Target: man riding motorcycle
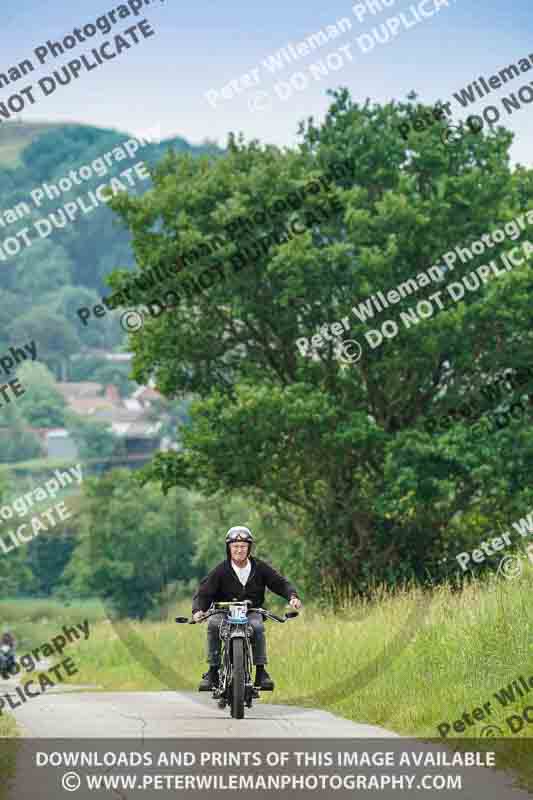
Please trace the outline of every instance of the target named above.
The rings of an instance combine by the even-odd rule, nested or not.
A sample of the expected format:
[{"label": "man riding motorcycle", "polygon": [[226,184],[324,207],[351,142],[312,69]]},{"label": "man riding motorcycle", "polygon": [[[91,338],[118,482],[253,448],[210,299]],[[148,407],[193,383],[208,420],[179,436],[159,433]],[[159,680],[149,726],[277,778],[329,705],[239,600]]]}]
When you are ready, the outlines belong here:
[{"label": "man riding motorcycle", "polygon": [[[250,557],[254,540],[250,530],[243,526],[234,526],[226,533],[226,560],[217,565],[201,582],[192,602],[193,619],[198,622],[213,602],[227,602],[235,599],[241,601],[248,599],[252,601],[253,607],[264,607],[265,587],[288,600],[291,606],[297,610],[302,606],[296,590],[287,580],[264,561]],[[266,645],[263,618],[259,612],[250,612],[247,619],[254,632],[252,642],[253,659],[256,666],[255,686],[270,690],[274,689],[274,683],[264,667],[267,663]],[[209,617],[207,635],[207,646],[209,671],[203,675],[199,690],[204,691],[211,689],[218,684],[218,672],[220,664],[220,646],[219,628],[224,616],[223,612]]]},{"label": "man riding motorcycle", "polygon": [[[0,640],[0,652],[6,656],[8,670],[13,671],[16,666],[15,651],[15,647],[16,643],[14,638],[8,631],[4,631]],[[9,647],[9,651],[4,654],[3,648]]]},{"label": "man riding motorcycle", "polygon": [[6,630],[2,635],[0,642],[0,646],[6,645],[7,646],[14,650],[15,648],[15,640],[13,636]]}]

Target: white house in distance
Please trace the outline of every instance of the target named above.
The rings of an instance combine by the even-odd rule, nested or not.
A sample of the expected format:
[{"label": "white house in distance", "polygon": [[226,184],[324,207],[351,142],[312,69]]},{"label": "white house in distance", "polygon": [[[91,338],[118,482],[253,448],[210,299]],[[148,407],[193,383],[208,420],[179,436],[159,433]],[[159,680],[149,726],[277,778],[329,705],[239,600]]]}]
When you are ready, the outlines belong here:
[{"label": "white house in distance", "polygon": [[[106,385],[94,382],[62,382],[57,384],[57,388],[65,399],[69,408],[80,416],[107,423],[115,435],[124,439],[127,453],[131,460],[147,460],[150,454],[157,450],[168,449],[169,443],[163,442],[160,432],[164,422],[147,419],[150,407],[155,399],[162,396],[152,387],[140,387],[128,398],[123,401],[116,387],[110,384]],[[45,439],[48,458],[77,458],[77,448],[69,434],[65,429],[48,430]]]}]

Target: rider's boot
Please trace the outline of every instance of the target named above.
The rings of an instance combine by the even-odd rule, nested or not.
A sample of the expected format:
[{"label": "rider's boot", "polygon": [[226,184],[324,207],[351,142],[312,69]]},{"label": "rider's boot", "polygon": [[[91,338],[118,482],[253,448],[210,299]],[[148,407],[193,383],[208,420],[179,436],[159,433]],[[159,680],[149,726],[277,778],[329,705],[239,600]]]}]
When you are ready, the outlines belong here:
[{"label": "rider's boot", "polygon": [[199,685],[198,690],[201,691],[210,691],[214,688],[218,686],[219,680],[219,666],[210,666],[209,671],[202,676],[202,680]]},{"label": "rider's boot", "polygon": [[271,678],[266,670],[264,665],[257,665],[256,668],[255,686],[260,688],[263,690],[272,691],[274,688],[274,684]]}]

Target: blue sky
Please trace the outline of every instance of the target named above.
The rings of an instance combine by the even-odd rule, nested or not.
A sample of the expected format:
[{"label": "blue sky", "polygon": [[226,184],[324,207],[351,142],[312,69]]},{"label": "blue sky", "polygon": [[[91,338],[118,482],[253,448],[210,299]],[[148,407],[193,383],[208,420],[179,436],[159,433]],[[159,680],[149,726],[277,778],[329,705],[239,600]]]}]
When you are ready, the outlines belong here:
[{"label": "blue sky", "polygon": [[[153,0],[138,17],[123,18],[108,35],[99,34],[70,52],[68,56],[51,60],[22,81],[0,90],[0,102],[5,102],[12,92],[40,78],[146,16],[157,34],[91,72],[82,71],[80,78],[47,98],[40,96],[37,104],[21,115],[26,120],[78,121],[132,132],[160,125],[163,136],[180,135],[196,144],[208,137],[224,145],[228,131],[242,131],[246,137],[288,146],[297,141],[298,121],[311,115],[321,119],[329,103],[324,89],[346,84],[357,101],[403,99],[414,88],[424,101],[451,100],[454,117],[466,116],[451,95],[482,75],[487,77],[533,52],[532,19],[524,0],[458,0],[448,0],[449,6],[405,30],[402,22],[395,38],[363,54],[355,39],[402,12],[413,21],[412,5],[416,8],[421,0],[385,0],[372,0],[382,13],[367,13],[360,22],[352,10],[354,3],[337,0],[327,3],[309,0],[302,9],[278,0],[263,4],[235,1],[226,5],[207,0],[194,4],[180,4],[167,0]],[[73,0],[47,0],[45,8],[36,0],[5,0],[0,73],[31,55],[34,48],[50,39],[60,40],[75,27],[81,27],[121,4]],[[533,111],[526,103],[511,116],[502,108],[501,98],[533,80],[533,70],[474,104],[468,113],[477,113],[489,103],[501,110],[501,122],[517,133],[512,153],[515,160],[532,163],[526,135]],[[272,76],[260,62],[292,41],[293,45],[342,18],[350,19],[352,29]],[[207,102],[205,94],[243,76],[258,67],[259,83],[230,100],[221,99],[215,109]],[[344,52],[341,67],[322,80],[312,77],[308,67],[344,45],[351,45],[352,62]],[[291,74],[302,72],[308,85],[284,101],[277,94],[287,92]],[[433,9],[434,0],[426,0],[425,9]],[[332,64],[339,65],[339,56],[332,56]],[[274,86],[283,80],[285,88]],[[250,110],[258,105],[264,110]]]}]

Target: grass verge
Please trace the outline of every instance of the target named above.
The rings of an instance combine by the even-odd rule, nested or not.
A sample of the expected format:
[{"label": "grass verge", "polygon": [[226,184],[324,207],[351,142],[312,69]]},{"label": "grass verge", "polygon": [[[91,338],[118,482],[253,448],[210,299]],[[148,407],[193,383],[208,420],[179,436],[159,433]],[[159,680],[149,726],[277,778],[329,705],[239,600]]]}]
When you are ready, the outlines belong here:
[{"label": "grass verge", "polygon": [[4,712],[0,718],[0,800],[5,800],[7,793],[7,781],[15,776],[16,764],[16,749],[17,745],[16,740],[19,734],[14,718]]},{"label": "grass verge", "polygon": [[[276,682],[276,692],[262,697],[261,702],[305,705],[325,709],[351,720],[385,727],[403,735],[424,738],[439,738],[438,725],[449,722],[448,739],[480,736],[484,725],[498,725],[504,738],[524,739],[524,754],[519,758],[516,751],[506,766],[515,768],[533,786],[528,723],[514,736],[505,720],[512,715],[521,716],[522,709],[533,701],[533,694],[502,703],[495,696],[521,675],[528,681],[533,674],[531,647],[533,627],[528,601],[533,589],[533,567],[527,563],[521,577],[511,582],[492,575],[486,583],[474,581],[460,593],[445,585],[425,594],[413,587],[392,595],[382,591],[376,602],[368,604],[346,597],[336,612],[306,606],[300,617],[283,625],[267,622],[269,669]],[[90,638],[69,647],[78,667],[77,683],[97,683],[105,690],[123,691],[194,690],[205,667],[205,626],[179,626],[171,622],[128,622],[118,637],[119,626],[102,619],[94,609]],[[142,664],[135,636],[178,674],[170,687],[146,659]],[[465,726],[465,732],[453,732],[453,721],[490,701],[490,711],[484,719]],[[424,610],[412,628],[405,623],[421,604]],[[172,614],[189,615],[190,602],[179,603]]]}]

